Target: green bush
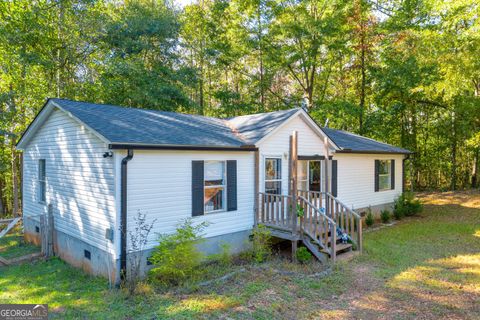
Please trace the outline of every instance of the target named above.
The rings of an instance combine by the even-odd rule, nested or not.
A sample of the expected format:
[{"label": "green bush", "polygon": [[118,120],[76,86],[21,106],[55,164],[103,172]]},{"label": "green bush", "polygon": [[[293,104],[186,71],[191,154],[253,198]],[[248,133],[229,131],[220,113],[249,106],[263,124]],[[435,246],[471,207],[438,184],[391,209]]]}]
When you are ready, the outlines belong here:
[{"label": "green bush", "polygon": [[411,216],[415,215],[419,213],[423,210],[423,206],[420,201],[414,198],[414,194],[410,192],[405,192],[400,195],[395,201],[394,208],[394,215],[396,219],[400,219],[405,216]]},{"label": "green bush", "polygon": [[387,210],[382,210],[381,213],[380,218],[381,216],[381,221],[384,223],[389,223],[391,218],[391,215],[389,211]]},{"label": "green bush", "polygon": [[296,252],[296,257],[297,261],[303,264],[310,262],[312,258],[312,254],[310,253],[306,247],[300,247]]},{"label": "green bush", "polygon": [[260,225],[253,229],[252,255],[255,262],[261,263],[267,260],[271,255],[271,235],[270,231],[265,225]]},{"label": "green bush", "polygon": [[374,217],[371,209],[370,207],[367,211],[366,218],[365,217],[365,222],[368,227],[372,226],[374,223]]},{"label": "green bush", "polygon": [[203,241],[202,233],[208,223],[202,223],[194,226],[191,219],[186,219],[183,223],[179,225],[173,234],[161,235],[159,238],[159,243],[155,248],[149,260],[154,266],[150,271],[149,276],[154,281],[164,285],[177,285],[181,284],[186,280],[191,278],[201,271],[199,267],[205,256],[197,249],[196,245]]}]

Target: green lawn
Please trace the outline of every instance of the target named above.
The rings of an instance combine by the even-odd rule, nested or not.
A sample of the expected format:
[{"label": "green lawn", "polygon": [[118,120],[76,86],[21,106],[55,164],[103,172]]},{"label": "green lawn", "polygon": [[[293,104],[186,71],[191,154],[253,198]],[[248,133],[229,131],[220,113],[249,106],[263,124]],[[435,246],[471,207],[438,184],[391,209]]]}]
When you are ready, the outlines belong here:
[{"label": "green lawn", "polygon": [[3,237],[0,239],[0,254],[3,258],[10,259],[15,258],[26,255],[32,253],[40,251],[40,248],[31,244],[24,242],[23,237],[20,232],[19,227],[16,227]]},{"label": "green lawn", "polygon": [[[247,266],[247,270],[226,281],[204,287],[173,289],[167,292],[156,292],[147,285],[143,287],[144,294],[130,299],[120,290],[108,290],[107,280],[90,277],[56,259],[48,261],[0,269],[0,303],[48,303],[54,318],[135,319],[180,319],[203,318],[262,319],[347,319],[351,318],[368,319],[382,318],[393,319],[437,319],[441,318],[466,319],[480,319],[480,193],[446,194],[421,195],[426,204],[424,212],[418,217],[405,219],[395,225],[365,234],[365,253],[351,260],[339,262],[329,276],[321,279],[305,276],[322,268],[317,265],[299,266],[277,260],[261,267]],[[279,273],[278,270],[294,270],[294,274]]]}]

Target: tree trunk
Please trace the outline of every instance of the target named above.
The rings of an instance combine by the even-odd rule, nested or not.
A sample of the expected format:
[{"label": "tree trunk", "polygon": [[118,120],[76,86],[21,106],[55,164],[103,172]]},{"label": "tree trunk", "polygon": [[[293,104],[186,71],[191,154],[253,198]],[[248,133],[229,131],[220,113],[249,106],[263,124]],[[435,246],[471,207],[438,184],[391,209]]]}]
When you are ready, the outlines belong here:
[{"label": "tree trunk", "polygon": [[0,217],[3,217],[5,213],[3,201],[3,187],[4,183],[2,178],[0,176]]},{"label": "tree trunk", "polygon": [[454,192],[457,188],[457,149],[456,128],[456,116],[454,110],[452,113],[452,120],[451,151],[451,159],[452,163],[451,178],[451,188]]},{"label": "tree trunk", "polygon": [[472,188],[476,188],[478,185],[478,174],[479,158],[480,148],[477,147],[474,152],[473,166],[472,170],[471,185]]},{"label": "tree trunk", "polygon": [[16,140],[12,139],[11,152],[11,158],[12,158],[11,162],[12,170],[12,185],[13,191],[12,189],[13,199],[13,212],[12,212],[14,216],[18,216],[19,210],[19,204],[18,183],[18,160],[17,162],[18,157],[17,153],[15,149],[15,141]]},{"label": "tree trunk", "polygon": [[[365,39],[364,30],[362,30],[361,41],[361,80],[360,101],[359,126],[359,133],[362,134],[364,133],[364,118],[363,120],[365,109],[365,101],[366,81],[365,60]],[[362,27],[363,29],[363,25],[362,23]]]}]

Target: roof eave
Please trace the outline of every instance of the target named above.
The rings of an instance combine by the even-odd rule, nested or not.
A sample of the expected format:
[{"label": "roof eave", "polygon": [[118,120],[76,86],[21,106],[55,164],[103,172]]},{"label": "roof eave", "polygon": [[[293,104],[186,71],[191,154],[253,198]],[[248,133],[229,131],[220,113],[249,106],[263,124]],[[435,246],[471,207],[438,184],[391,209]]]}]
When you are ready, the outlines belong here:
[{"label": "roof eave", "polygon": [[383,151],[377,150],[358,150],[344,149],[340,149],[342,150],[337,150],[336,153],[353,154],[405,154],[409,155],[414,153],[412,152],[407,150],[403,151],[389,151],[381,150]]},{"label": "roof eave", "polygon": [[130,149],[141,150],[183,150],[210,151],[256,151],[259,149],[257,147],[250,145],[243,145],[238,147],[232,146],[223,146],[201,145],[178,145],[156,144],[149,144],[127,143],[109,143],[109,149],[116,150],[126,150]]}]

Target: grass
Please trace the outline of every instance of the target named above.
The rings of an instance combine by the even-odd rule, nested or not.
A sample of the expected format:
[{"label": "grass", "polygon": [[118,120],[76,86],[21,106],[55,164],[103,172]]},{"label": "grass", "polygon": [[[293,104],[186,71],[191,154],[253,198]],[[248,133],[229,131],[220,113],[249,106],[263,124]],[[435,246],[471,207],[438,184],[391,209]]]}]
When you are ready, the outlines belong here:
[{"label": "grass", "polygon": [[0,239],[0,254],[3,258],[10,259],[15,258],[26,255],[32,253],[40,251],[40,248],[34,245],[25,242],[22,235],[21,236],[21,231],[18,226],[16,227],[3,237]]},{"label": "grass", "polygon": [[[243,319],[375,319],[379,318],[396,319],[474,319],[480,317],[480,193],[461,193],[424,194],[420,196],[426,204],[424,212],[420,216],[402,220],[393,226],[365,233],[365,253],[351,260],[337,263],[329,276],[321,279],[306,276],[323,268],[315,263],[306,266],[294,265],[279,259],[260,266],[251,265],[243,266],[246,270],[225,281],[207,286],[189,286],[158,292],[147,284],[140,290],[146,294],[129,297],[120,290],[108,290],[107,280],[88,276],[57,259],[7,268],[0,268],[0,303],[48,303],[53,319],[74,319],[78,318],[99,319],[201,319],[220,318]],[[206,270],[208,279],[241,266],[226,268],[214,268],[210,273]],[[278,269],[288,271],[295,274],[279,273]]]}]

